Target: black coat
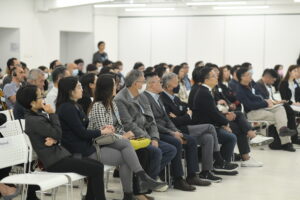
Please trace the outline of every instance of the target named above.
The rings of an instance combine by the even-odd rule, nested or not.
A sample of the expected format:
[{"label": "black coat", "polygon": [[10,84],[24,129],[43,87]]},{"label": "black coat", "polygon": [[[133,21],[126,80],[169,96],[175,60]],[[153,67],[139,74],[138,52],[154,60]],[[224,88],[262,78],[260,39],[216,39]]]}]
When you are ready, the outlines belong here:
[{"label": "black coat", "polygon": [[188,133],[187,125],[191,125],[193,124],[190,115],[187,114],[188,109],[188,105],[180,100],[177,96],[174,97],[174,101],[164,92],[163,91],[160,95],[160,97],[164,105],[167,114],[172,113],[177,116],[174,118],[170,117],[170,118],[177,128],[181,130],[182,132],[187,133]]},{"label": "black coat", "polygon": [[101,135],[100,130],[87,130],[87,128],[89,121],[84,113],[77,104],[71,102],[67,102],[60,105],[56,111],[59,117],[62,129],[62,144],[73,154],[75,153],[82,154],[82,156],[86,157],[90,155],[95,152],[95,148],[92,144],[92,139],[97,137]]},{"label": "black coat", "polygon": [[[288,81],[284,81],[284,80],[280,83],[279,90],[282,100],[287,100],[289,104],[292,104],[293,103],[291,97],[292,99],[292,91],[290,90]],[[297,82],[295,81],[294,80],[295,86],[295,100],[296,102],[300,102],[300,88]]]},{"label": "black coat", "polygon": [[203,86],[199,86],[198,90],[194,96],[193,107],[191,108],[193,112],[193,114],[192,119],[194,124],[212,124],[219,127],[221,126],[225,126],[229,123],[225,116],[217,109],[214,98],[213,97],[208,88],[207,88]]}]

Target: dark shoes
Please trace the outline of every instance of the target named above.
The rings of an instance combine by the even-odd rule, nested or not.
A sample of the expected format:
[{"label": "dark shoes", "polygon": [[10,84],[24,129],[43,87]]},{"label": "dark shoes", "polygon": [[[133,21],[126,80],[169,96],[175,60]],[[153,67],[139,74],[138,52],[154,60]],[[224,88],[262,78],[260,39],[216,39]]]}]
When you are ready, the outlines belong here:
[{"label": "dark shoes", "polygon": [[219,164],[215,163],[214,166],[214,171],[221,172],[228,172],[237,171],[235,170],[239,167],[238,166],[237,164],[231,163],[225,161],[221,164]]},{"label": "dark shoes", "polygon": [[186,180],[186,181],[189,185],[202,186],[207,186],[211,185],[211,182],[202,180],[198,177],[196,176],[192,176],[194,177],[188,177]]},{"label": "dark shoes", "polygon": [[199,177],[201,180],[208,181],[216,183],[218,183],[222,181],[222,178],[220,177],[218,177],[213,174],[209,171],[204,171],[206,172],[201,172],[199,175]]},{"label": "dark shoes", "polygon": [[162,182],[158,182],[154,180],[150,177],[144,172],[140,172],[136,174],[138,187],[139,187],[140,191],[155,190],[159,189],[166,186],[167,184]]},{"label": "dark shoes", "polygon": [[187,181],[182,178],[179,178],[175,180],[174,183],[174,189],[176,189],[184,191],[193,191],[197,189],[193,186],[187,183]]},{"label": "dark shoes", "polygon": [[297,150],[294,148],[292,143],[288,143],[283,145],[282,146],[282,150],[288,151],[290,152],[294,152]]},{"label": "dark shoes", "polygon": [[123,200],[136,200],[136,199],[133,194],[134,193],[124,193]]},{"label": "dark shoes", "polygon": [[297,134],[296,130],[293,130],[286,127],[281,127],[279,131],[279,136],[292,136],[296,134]]}]

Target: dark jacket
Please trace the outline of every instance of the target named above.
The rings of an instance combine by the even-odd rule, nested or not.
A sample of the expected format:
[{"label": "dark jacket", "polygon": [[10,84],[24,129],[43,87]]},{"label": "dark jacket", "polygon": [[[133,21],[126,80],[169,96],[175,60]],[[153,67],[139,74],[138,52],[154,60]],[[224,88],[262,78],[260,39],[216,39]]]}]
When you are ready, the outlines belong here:
[{"label": "dark jacket", "polygon": [[233,92],[234,94],[235,95],[236,95],[238,86],[239,84],[239,82],[233,79],[231,79],[228,84],[229,84],[229,86]]},{"label": "dark jacket", "polygon": [[160,97],[163,103],[167,114],[173,113],[173,114],[177,116],[174,118],[170,117],[171,121],[175,124],[175,126],[183,132],[186,133],[188,133],[187,125],[193,125],[192,120],[189,114],[187,114],[188,109],[188,105],[180,100],[177,96],[174,96],[174,101],[164,92],[163,91],[160,95]]},{"label": "dark jacket", "polygon": [[158,130],[160,134],[167,134],[172,135],[172,132],[178,131],[178,130],[168,116],[165,110],[160,107],[156,102],[154,98],[146,91],[143,94],[147,97],[151,107],[157,126]]},{"label": "dark jacket", "polygon": [[[279,88],[279,90],[282,100],[284,100],[288,101],[289,104],[292,104],[293,102],[291,98],[292,98],[292,91],[290,90],[288,81],[284,81],[284,80],[280,83]],[[295,88],[295,100],[296,102],[300,102],[300,88],[297,82],[295,81],[294,80]]]},{"label": "dark jacket", "polygon": [[252,93],[252,89],[249,87],[244,86],[240,84],[239,83],[237,90],[237,99],[243,104],[245,112],[250,112],[250,111],[268,107],[268,103],[260,96],[256,95]]},{"label": "dark jacket", "polygon": [[192,119],[194,124],[212,124],[218,127],[222,126],[226,126],[229,123],[225,116],[217,109],[215,101],[213,97],[208,88],[204,87],[205,86],[200,86],[197,91],[195,95],[194,95],[192,107],[189,107],[192,109],[193,113]]},{"label": "dark jacket", "polygon": [[192,110],[194,109],[191,109],[195,106],[193,105],[194,103],[195,94],[196,94],[198,89],[199,89],[200,86],[198,84],[194,84],[191,89],[190,94],[189,92],[188,107]]},{"label": "dark jacket", "polygon": [[15,119],[25,119],[25,115],[26,109],[21,105],[17,102],[16,102],[13,109],[13,114]]},{"label": "dark jacket", "polygon": [[262,80],[261,78],[260,80],[256,82],[256,84],[254,88],[255,88],[255,93],[256,95],[260,95],[263,99],[270,99],[270,94],[263,81]]},{"label": "dark jacket", "polygon": [[79,105],[72,102],[67,102],[60,105],[56,112],[59,117],[62,129],[62,143],[72,154],[76,153],[77,154],[82,154],[82,156],[86,157],[90,155],[95,152],[95,148],[92,144],[92,139],[100,136],[101,134],[100,130],[87,130],[87,128],[89,121],[87,117],[82,110]]},{"label": "dark jacket", "polygon": [[[50,114],[49,117],[45,114],[40,112],[41,113],[36,113],[32,111],[28,110],[25,114],[25,132],[29,137],[32,144],[33,148],[46,169],[50,166],[56,163],[66,157],[72,155],[63,147],[60,144],[62,136],[62,132],[58,117],[56,114]],[[57,144],[49,147],[44,144],[47,137],[50,137],[57,140]]]}]

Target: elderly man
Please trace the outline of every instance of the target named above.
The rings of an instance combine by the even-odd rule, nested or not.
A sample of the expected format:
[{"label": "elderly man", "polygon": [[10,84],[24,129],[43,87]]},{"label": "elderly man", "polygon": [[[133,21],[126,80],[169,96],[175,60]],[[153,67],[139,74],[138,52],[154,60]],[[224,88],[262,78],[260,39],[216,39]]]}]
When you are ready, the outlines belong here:
[{"label": "elderly man", "polygon": [[[210,124],[199,124],[194,125],[192,121],[192,111],[188,109],[188,105],[180,100],[174,93],[174,88],[177,88],[178,84],[178,77],[175,73],[170,73],[163,76],[162,80],[162,84],[164,91],[159,95],[164,105],[166,112],[169,116],[172,121],[179,130],[192,136],[196,138],[197,142],[202,148],[202,171],[200,174],[200,179],[207,180],[213,182],[220,182],[222,178],[215,176],[210,171],[214,170],[216,174],[221,173],[221,174],[233,171],[237,169],[237,165],[226,162],[223,158],[220,152],[220,149],[216,131],[214,126]],[[214,165],[213,162],[214,158],[215,160]]]},{"label": "elderly man", "polygon": [[132,131],[136,137],[145,137],[151,139],[151,143],[147,148],[150,154],[149,176],[156,180],[159,174],[165,167],[174,157],[176,153],[176,148],[160,140],[159,135],[155,121],[149,103],[147,99],[141,92],[142,87],[145,81],[144,77],[143,72],[137,70],[133,70],[126,75],[125,81],[126,87],[119,92],[115,98],[115,100],[119,110],[119,114],[125,131]]},{"label": "elderly man", "polygon": [[[32,85],[36,85],[42,92],[44,90],[44,86],[45,76],[43,71],[39,69],[33,69],[29,71],[29,74],[27,79],[27,83]],[[14,118],[17,119],[24,119],[24,115],[25,111],[23,107],[17,102],[16,103],[13,110]]]},{"label": "elderly man", "polygon": [[[196,174],[199,170],[198,160],[197,145],[196,139],[192,137],[179,131],[173,123],[169,118],[166,112],[162,102],[158,94],[163,91],[160,83],[160,79],[157,74],[152,72],[153,73],[148,73],[146,78],[147,84],[147,88],[144,93],[146,97],[147,97],[151,107],[157,126],[161,140],[176,147],[177,153],[175,157],[171,163],[172,173],[174,180],[174,188],[185,191],[192,191],[196,189],[193,185],[202,186],[206,186],[210,185],[210,182],[201,180]],[[187,176],[186,180],[182,178],[184,174],[182,165],[181,160],[183,147],[186,155],[185,157],[187,162]]]}]

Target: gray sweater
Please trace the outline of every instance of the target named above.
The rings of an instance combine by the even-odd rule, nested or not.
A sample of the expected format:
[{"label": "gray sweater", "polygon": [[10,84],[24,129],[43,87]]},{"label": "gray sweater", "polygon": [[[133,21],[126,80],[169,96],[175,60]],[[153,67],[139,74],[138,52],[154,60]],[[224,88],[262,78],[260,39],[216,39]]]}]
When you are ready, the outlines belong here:
[{"label": "gray sweater", "polygon": [[[71,156],[71,154],[63,147],[60,144],[62,133],[57,114],[52,114],[48,115],[40,112],[38,113],[32,112],[34,111],[27,110],[25,114],[25,132],[29,137],[32,144],[33,148],[46,169],[66,157]],[[44,144],[47,137],[50,137],[57,140],[57,144],[49,147]]]}]

